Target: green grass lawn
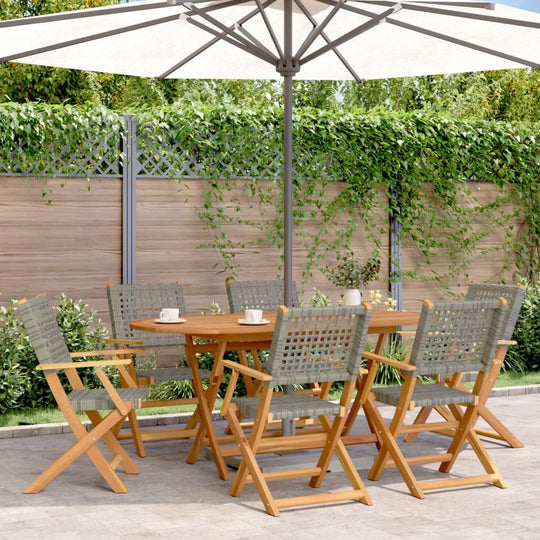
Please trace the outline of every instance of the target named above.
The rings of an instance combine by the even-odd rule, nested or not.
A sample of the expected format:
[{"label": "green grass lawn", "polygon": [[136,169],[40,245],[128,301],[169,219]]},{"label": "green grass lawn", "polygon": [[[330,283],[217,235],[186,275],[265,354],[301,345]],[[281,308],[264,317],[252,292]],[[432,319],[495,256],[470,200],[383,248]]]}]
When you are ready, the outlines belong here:
[{"label": "green grass lawn", "polygon": [[[30,424],[41,424],[61,422],[65,421],[63,416],[57,409],[39,409],[41,410],[21,411],[10,413],[0,416],[0,427]],[[495,387],[502,387],[524,385],[540,384],[540,372],[527,373],[523,374],[513,372],[511,373],[501,373],[497,379]],[[194,410],[194,405],[188,405],[184,406],[177,406],[154,408],[140,409],[136,410],[138,415],[155,415],[176,413],[183,412],[189,412]],[[221,400],[217,399],[215,409],[219,409],[221,405]],[[79,415],[85,418],[84,412]],[[468,386],[472,387],[472,383],[467,383]]]}]

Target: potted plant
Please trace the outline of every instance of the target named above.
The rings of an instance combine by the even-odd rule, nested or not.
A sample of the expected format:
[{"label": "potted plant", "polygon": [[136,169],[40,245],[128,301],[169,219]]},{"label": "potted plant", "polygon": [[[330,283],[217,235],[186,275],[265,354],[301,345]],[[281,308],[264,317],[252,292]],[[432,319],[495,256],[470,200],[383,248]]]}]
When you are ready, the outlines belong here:
[{"label": "potted plant", "polygon": [[341,261],[335,268],[327,268],[325,273],[330,282],[336,286],[345,289],[343,296],[343,305],[358,305],[361,301],[361,297],[360,288],[368,283],[377,277],[380,269],[380,260],[375,258],[370,258],[363,264],[359,258],[355,258],[352,252],[337,258]]}]

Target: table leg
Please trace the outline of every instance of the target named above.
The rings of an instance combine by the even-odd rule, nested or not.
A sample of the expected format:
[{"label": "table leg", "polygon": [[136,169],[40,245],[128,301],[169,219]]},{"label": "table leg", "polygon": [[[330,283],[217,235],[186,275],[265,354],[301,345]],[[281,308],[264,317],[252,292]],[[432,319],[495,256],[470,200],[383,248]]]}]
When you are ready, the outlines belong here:
[{"label": "table leg", "polygon": [[192,336],[186,336],[186,356],[189,364],[193,372],[193,384],[194,390],[199,400],[199,404],[198,408],[201,418],[201,422],[190,451],[188,455],[187,462],[192,464],[196,462],[204,435],[207,434],[209,443],[220,479],[224,480],[228,480],[228,471],[218,443],[211,416],[212,409],[218,392],[222,375],[219,361],[223,358],[227,343],[225,342],[220,343],[216,353],[208,390],[205,395],[203,388],[194,346]]}]

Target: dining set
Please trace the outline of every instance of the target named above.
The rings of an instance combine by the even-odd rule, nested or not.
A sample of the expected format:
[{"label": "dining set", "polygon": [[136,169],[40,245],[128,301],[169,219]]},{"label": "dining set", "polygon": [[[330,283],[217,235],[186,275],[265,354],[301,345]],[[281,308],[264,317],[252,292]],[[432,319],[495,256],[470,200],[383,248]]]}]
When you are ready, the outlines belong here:
[{"label": "dining set", "polygon": [[[411,496],[423,500],[426,491],[485,484],[507,487],[502,476],[481,439],[490,437],[516,448],[524,445],[488,408],[487,401],[505,357],[525,293],[522,286],[483,284],[470,284],[465,301],[422,301],[419,311],[375,310],[370,305],[311,307],[302,306],[294,285],[291,306],[284,306],[282,281],[225,281],[230,313],[211,315],[188,315],[182,284],[106,285],[112,326],[111,349],[70,353],[63,339],[53,311],[45,295],[19,301],[17,308],[39,360],[36,369],[42,370],[59,407],[76,437],[76,442],[25,489],[24,493],[37,493],[85,452],[113,491],[126,494],[127,488],[116,471],[120,467],[127,474],[139,474],[136,464],[125,448],[131,442],[138,457],[151,456],[151,442],[189,438],[191,446],[185,460],[194,465],[207,447],[220,480],[228,481],[233,457],[237,469],[228,491],[234,497],[240,496],[247,484],[254,484],[267,513],[276,517],[284,508],[350,501],[371,505],[372,500],[348,450],[354,445],[371,444],[378,450],[366,478],[376,482],[388,466],[397,468]],[[298,496],[275,499],[269,483],[307,477],[311,488],[320,488],[334,457],[339,460],[348,484],[346,489],[323,492],[319,489]],[[194,411],[183,428],[142,430],[135,409],[191,404]],[[178,367],[150,367],[138,365],[137,358],[150,348],[173,347],[182,354]],[[194,393],[192,398],[157,400],[151,398],[152,385],[165,381],[190,381]],[[424,432],[439,434],[447,447],[446,451],[412,456],[403,447]],[[454,465],[467,442],[484,472],[466,476],[454,471]],[[405,361],[384,357],[384,344],[390,339],[403,339],[409,333],[412,344]],[[402,382],[395,386],[374,386],[381,365],[399,370]],[[227,380],[220,412],[228,427],[218,435],[212,413],[221,388]],[[258,458],[269,453],[281,454],[284,470],[265,471]],[[103,388],[86,388],[79,374],[82,368],[93,368]],[[412,468],[439,463],[430,480],[419,480]],[[288,453],[302,451],[313,462],[291,467],[287,462]],[[200,368],[201,353],[213,354],[211,370]],[[394,413],[389,424],[382,414],[377,403],[393,407]],[[362,412],[368,427],[361,432],[353,427]],[[77,412],[84,411],[92,423],[89,431],[83,424]],[[111,383],[110,369],[119,371],[120,388]],[[479,417],[489,424],[492,430],[476,428]],[[113,458],[107,459],[97,441],[103,441]],[[60,381],[59,372],[65,372],[71,391]],[[235,392],[241,379],[245,396]],[[473,377],[472,388],[464,385],[464,380]],[[408,413],[419,409],[413,420]],[[433,412],[439,417],[428,421]]]}]

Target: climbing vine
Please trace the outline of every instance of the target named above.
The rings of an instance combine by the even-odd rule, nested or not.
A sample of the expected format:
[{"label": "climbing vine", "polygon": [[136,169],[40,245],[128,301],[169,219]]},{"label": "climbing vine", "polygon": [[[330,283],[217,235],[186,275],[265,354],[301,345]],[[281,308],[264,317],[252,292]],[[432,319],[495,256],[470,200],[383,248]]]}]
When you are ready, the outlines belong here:
[{"label": "climbing vine", "polygon": [[[539,274],[540,216],[537,211],[540,200],[540,125],[457,119],[423,113],[390,113],[370,114],[301,108],[294,112],[294,218],[296,241],[306,246],[305,282],[314,270],[324,267],[328,254],[348,250],[359,227],[373,249],[373,257],[381,252],[381,235],[387,228],[387,216],[394,216],[401,222],[403,243],[416,247],[420,255],[416,268],[407,273],[412,277],[443,284],[467,278],[468,269],[477,257],[493,249],[502,251],[503,269],[532,279]],[[220,270],[234,276],[238,271],[238,251],[261,244],[282,248],[283,238],[281,182],[282,112],[279,106],[258,110],[228,106],[197,106],[165,108],[136,114],[140,127],[139,146],[141,174],[208,179],[203,203],[195,209],[211,237],[210,245],[220,253]],[[0,172],[13,163],[38,164],[36,174],[45,174],[59,147],[65,147],[76,156],[81,153],[81,141],[106,140],[114,156],[122,129],[122,117],[102,109],[79,109],[13,105],[0,108]],[[250,242],[237,240],[230,231],[238,224],[253,230]],[[485,201],[477,187],[486,181],[497,186],[497,196]],[[498,229],[501,240],[495,247],[483,248],[483,239]],[[518,218],[525,224],[517,234],[512,224]],[[79,157],[68,160],[68,167],[78,161]]]}]

